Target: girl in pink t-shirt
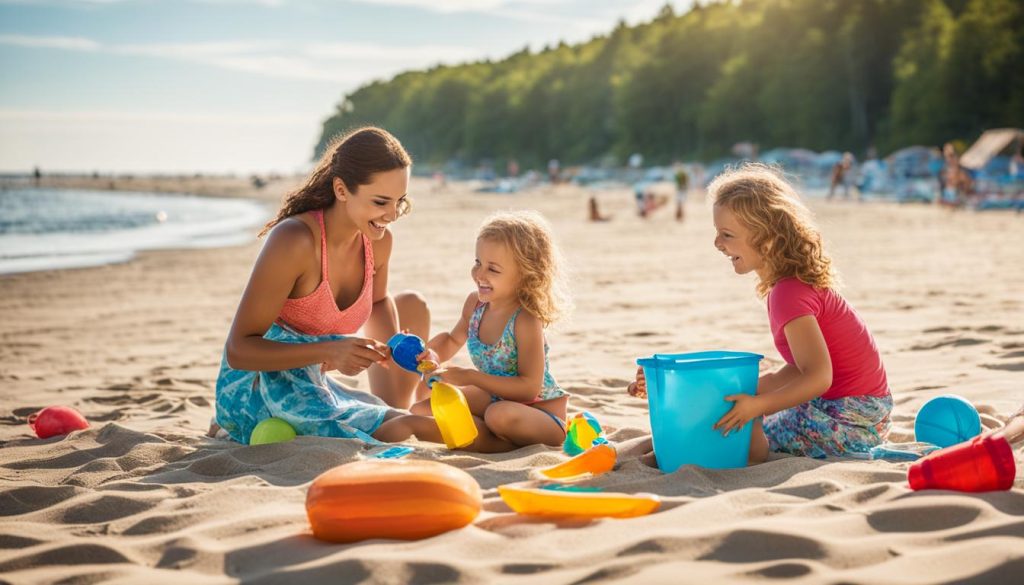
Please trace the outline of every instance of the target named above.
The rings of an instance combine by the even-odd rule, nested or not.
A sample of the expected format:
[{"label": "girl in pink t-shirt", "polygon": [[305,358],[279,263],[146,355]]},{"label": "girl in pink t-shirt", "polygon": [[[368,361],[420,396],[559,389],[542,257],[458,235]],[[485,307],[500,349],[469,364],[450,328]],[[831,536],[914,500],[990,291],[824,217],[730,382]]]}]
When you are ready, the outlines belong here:
[{"label": "girl in pink t-shirt", "polygon": [[[757,294],[766,298],[770,327],[777,349],[786,362],[782,369],[760,376],[756,396],[741,394],[727,397],[735,406],[714,425],[726,434],[754,421],[750,457],[751,464],[766,460],[769,450],[821,458],[865,451],[883,442],[890,430],[892,402],[882,361],[872,336],[856,312],[836,290],[836,277],[819,233],[793,187],[774,170],[764,165],[748,164],[720,175],[707,187],[714,203],[715,247],[728,258],[737,274],[757,273]],[[641,396],[646,389],[641,369],[629,392]]]}]

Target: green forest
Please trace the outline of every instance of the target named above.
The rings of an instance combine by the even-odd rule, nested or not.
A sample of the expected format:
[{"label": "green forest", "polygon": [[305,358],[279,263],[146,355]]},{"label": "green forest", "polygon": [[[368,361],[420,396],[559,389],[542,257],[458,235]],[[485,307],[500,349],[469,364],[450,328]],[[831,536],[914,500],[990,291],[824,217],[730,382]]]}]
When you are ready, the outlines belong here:
[{"label": "green forest", "polygon": [[525,166],[537,166],[554,157],[566,164],[619,163],[635,151],[652,163],[711,159],[728,154],[732,145],[745,140],[759,145],[762,151],[777,147],[846,150],[861,154],[873,146],[881,155],[911,144],[938,145],[951,139],[970,143],[987,127],[1024,127],[1024,3],[1019,0],[745,0],[701,3],[682,15],[665,6],[653,21],[632,26],[621,23],[609,33],[576,45],[561,44],[536,52],[525,49],[499,61],[483,61],[402,73],[389,80],[369,83],[344,96],[324,125],[314,156],[318,158],[332,138],[350,128],[367,124],[380,125],[397,135],[419,163],[440,164],[455,160],[467,165],[516,159]]}]

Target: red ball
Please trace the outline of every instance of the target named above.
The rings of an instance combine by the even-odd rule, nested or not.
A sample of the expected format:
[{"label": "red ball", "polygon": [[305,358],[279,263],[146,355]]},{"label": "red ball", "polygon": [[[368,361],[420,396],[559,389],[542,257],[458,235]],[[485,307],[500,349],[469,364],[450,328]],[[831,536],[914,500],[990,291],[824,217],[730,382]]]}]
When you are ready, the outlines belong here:
[{"label": "red ball", "polygon": [[59,435],[64,435],[76,430],[81,430],[89,427],[88,421],[75,409],[65,406],[51,406],[29,416],[28,423],[38,437],[43,439]]}]

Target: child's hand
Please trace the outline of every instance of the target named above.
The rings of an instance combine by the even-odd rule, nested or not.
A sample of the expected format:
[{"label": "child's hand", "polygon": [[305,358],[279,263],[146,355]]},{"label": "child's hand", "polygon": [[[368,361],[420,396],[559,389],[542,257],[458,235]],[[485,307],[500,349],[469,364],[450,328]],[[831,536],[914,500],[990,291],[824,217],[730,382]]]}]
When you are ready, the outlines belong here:
[{"label": "child's hand", "polygon": [[465,368],[454,366],[449,366],[447,368],[435,371],[433,375],[445,382],[457,386],[472,385],[472,378],[476,370],[469,368]]},{"label": "child's hand", "polygon": [[758,396],[746,394],[727,395],[724,400],[734,402],[733,408],[727,413],[714,425],[713,429],[720,429],[725,437],[731,432],[740,429],[753,418],[764,415],[764,409]]},{"label": "child's hand", "polygon": [[435,351],[429,348],[424,351],[415,357],[419,365],[417,368],[421,373],[433,373],[440,365],[439,357]]},{"label": "child's hand", "polygon": [[639,398],[646,398],[647,394],[646,381],[643,369],[642,367],[638,367],[635,381],[629,384],[627,388],[627,393],[632,396]]}]

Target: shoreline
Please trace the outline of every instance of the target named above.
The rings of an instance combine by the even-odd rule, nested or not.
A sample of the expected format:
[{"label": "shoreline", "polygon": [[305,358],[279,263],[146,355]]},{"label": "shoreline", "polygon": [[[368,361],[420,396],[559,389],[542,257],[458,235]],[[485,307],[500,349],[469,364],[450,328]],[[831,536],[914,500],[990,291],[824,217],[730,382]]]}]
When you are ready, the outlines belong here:
[{"label": "shoreline", "polygon": [[285,192],[300,184],[302,177],[291,176],[266,179],[262,186],[256,186],[249,177],[191,175],[164,176],[158,175],[129,175],[97,176],[73,175],[45,175],[36,183],[31,176],[15,178],[0,178],[0,189],[25,188],[82,189],[98,191],[134,191],[164,194],[185,194],[231,198],[248,198],[264,201],[279,201]]},{"label": "shoreline", "polygon": [[0,192],[3,196],[5,209],[9,210],[8,225],[0,235],[0,275],[50,270],[72,269],[128,262],[142,251],[217,247],[241,245],[249,239],[250,231],[257,230],[273,215],[272,202],[247,196],[225,197],[213,194],[216,188],[209,189],[206,195],[197,195],[191,192],[139,191],[129,188],[140,185],[126,185],[121,189],[103,190],[68,185],[55,187],[47,185],[3,188]]}]

